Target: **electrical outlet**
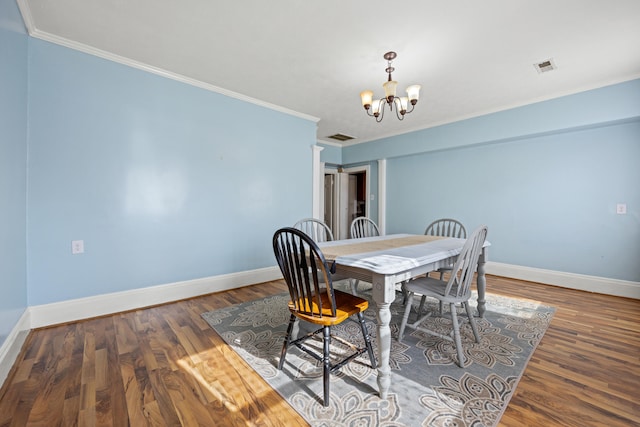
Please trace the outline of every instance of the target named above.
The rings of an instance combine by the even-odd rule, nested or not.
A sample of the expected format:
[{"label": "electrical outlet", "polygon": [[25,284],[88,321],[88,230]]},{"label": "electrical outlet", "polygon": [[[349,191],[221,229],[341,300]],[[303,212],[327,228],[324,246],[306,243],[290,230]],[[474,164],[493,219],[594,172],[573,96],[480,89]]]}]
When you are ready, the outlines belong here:
[{"label": "electrical outlet", "polygon": [[72,250],[72,254],[80,254],[84,253],[84,241],[82,240],[75,240],[71,242]]},{"label": "electrical outlet", "polygon": [[626,214],[627,212],[627,205],[624,203],[618,203],[616,206],[616,213],[619,214]]}]

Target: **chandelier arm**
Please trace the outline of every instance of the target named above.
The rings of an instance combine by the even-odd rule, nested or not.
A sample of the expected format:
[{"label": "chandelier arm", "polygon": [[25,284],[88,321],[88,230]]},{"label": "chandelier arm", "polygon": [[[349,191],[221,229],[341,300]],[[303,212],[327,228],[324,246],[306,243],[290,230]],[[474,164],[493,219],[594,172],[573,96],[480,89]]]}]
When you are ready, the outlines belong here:
[{"label": "chandelier arm", "polygon": [[[404,115],[400,113],[401,109],[401,102],[399,98],[395,98],[394,101],[394,103],[396,103],[396,108],[395,112],[398,119],[398,120],[402,120],[404,119]],[[397,100],[397,104],[396,101],[396,99]]]},{"label": "chandelier arm", "polygon": [[382,98],[381,100],[380,98],[380,105],[379,116],[375,118],[378,123],[382,121],[384,115],[385,107],[385,103],[381,102],[386,98]]}]

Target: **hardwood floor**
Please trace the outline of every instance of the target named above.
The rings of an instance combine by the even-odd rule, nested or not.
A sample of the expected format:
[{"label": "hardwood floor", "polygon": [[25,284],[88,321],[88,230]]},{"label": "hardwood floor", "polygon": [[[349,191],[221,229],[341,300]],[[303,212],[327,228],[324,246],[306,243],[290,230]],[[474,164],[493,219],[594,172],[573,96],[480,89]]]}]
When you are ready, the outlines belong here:
[{"label": "hardwood floor", "polygon": [[[73,426],[215,425],[228,426],[303,426],[307,424],[200,318],[202,312],[285,291],[284,283],[276,281],[159,306],[32,331],[26,341],[22,353],[0,391],[0,426]],[[638,401],[640,382],[640,301],[553,287],[488,275],[488,291],[504,295],[532,299],[558,308],[547,332],[535,352],[499,425],[504,426],[619,426],[640,425],[640,405]]]}]

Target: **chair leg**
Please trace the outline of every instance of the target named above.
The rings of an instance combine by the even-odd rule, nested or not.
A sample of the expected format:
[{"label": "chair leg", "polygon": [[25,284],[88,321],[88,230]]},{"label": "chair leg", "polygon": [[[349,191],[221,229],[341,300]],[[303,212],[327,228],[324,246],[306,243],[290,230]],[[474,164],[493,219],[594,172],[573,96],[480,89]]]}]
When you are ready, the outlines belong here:
[{"label": "chair leg", "polygon": [[358,321],[361,327],[363,335],[365,342],[366,349],[370,359],[372,369],[376,369],[377,364],[373,350],[369,333],[368,333],[364,319],[364,316],[362,312],[357,313]]},{"label": "chair leg", "polygon": [[405,285],[408,283],[409,283],[410,280],[406,280],[408,281],[403,282],[401,286],[401,291],[403,296],[403,300],[402,304],[405,305],[406,305],[408,296],[408,292]]},{"label": "chair leg", "polygon": [[[439,304],[439,313],[441,317],[445,311],[443,311],[444,305],[443,301],[440,301]],[[444,280],[444,270],[442,269],[439,270],[440,275],[439,276],[439,280]]]},{"label": "chair leg", "polygon": [[405,306],[405,310],[400,327],[399,333],[398,336],[398,341],[401,341],[403,337],[404,330],[406,326],[410,312],[414,293],[413,292],[409,292],[407,298],[407,302]]},{"label": "chair leg", "polygon": [[471,308],[467,301],[463,303],[465,307],[469,321],[476,341],[478,343],[480,342],[480,338],[477,327],[475,319]]},{"label": "chair leg", "polygon": [[359,280],[357,279],[349,279],[349,281],[353,295],[357,295],[357,290],[359,282]]},{"label": "chair leg", "polygon": [[[420,303],[418,310],[418,315],[417,313],[418,318],[420,318],[422,314],[423,309],[426,301],[426,297],[424,294],[421,298]],[[441,303],[442,305],[442,302]]]},{"label": "chair leg", "polygon": [[324,326],[323,331],[323,383],[324,393],[323,404],[325,407],[329,406],[330,394],[330,387],[329,389],[331,368],[330,363],[330,343],[331,339],[330,330],[330,326]]},{"label": "chair leg", "polygon": [[454,340],[456,348],[458,359],[458,366],[462,368],[464,365],[465,360],[463,352],[462,344],[461,340],[456,308],[454,303],[450,303],[450,309],[453,326],[454,336]]},{"label": "chair leg", "polygon": [[291,314],[289,323],[285,337],[283,346],[278,366],[278,370],[282,370],[286,354],[289,344],[291,341],[291,334],[296,318],[293,314]]}]

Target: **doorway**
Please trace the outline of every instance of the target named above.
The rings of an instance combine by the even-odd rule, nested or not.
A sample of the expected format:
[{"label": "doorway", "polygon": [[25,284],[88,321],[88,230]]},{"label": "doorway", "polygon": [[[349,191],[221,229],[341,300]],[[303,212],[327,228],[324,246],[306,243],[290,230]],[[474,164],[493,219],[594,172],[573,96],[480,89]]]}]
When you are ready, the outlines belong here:
[{"label": "doorway", "polygon": [[324,180],[324,221],[330,228],[336,239],[349,239],[349,228],[352,220],[357,217],[369,215],[369,199],[367,195],[369,191],[369,165],[365,166],[343,169],[325,169]]}]

